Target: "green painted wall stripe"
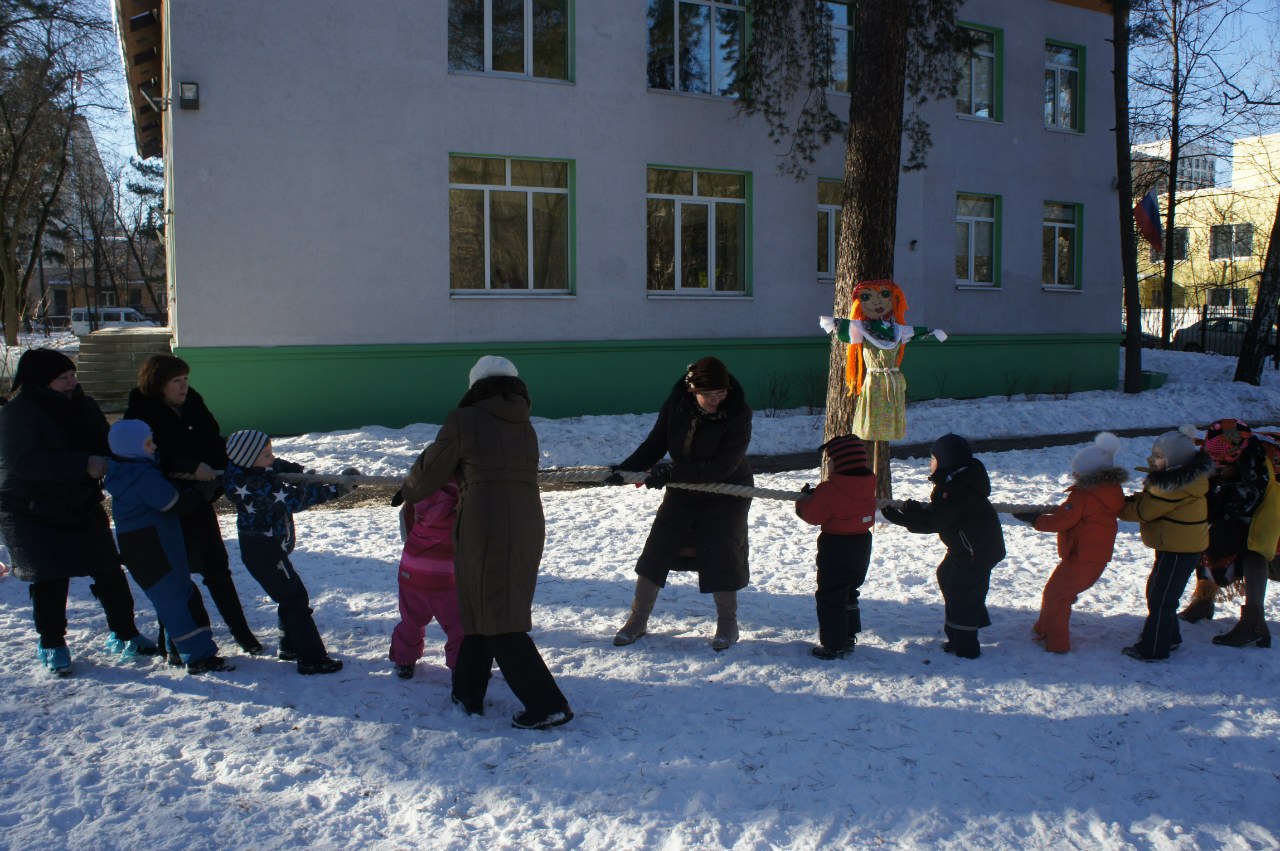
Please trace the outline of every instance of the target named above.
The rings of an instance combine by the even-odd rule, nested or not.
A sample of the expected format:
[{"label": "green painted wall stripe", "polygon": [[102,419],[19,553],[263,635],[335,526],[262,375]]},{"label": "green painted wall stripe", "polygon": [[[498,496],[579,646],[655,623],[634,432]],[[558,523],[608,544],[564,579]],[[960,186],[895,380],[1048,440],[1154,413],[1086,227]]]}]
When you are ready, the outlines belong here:
[{"label": "green painted wall stripe", "polygon": [[[178,348],[174,353],[191,363],[193,381],[227,432],[252,426],[276,435],[441,421],[467,389],[467,374],[479,356],[498,353],[513,360],[530,389],[536,416],[552,418],[656,411],[689,362],[706,355],[721,357],[743,384],[753,407],[796,408],[823,404],[829,342],[822,335],[800,338],[701,340],[647,340],[529,343],[205,348]],[[1028,392],[1074,392],[1117,387],[1119,333],[1091,335],[952,336],[945,344],[928,339],[909,344],[903,366],[911,399],[947,397],[966,398]]]}]

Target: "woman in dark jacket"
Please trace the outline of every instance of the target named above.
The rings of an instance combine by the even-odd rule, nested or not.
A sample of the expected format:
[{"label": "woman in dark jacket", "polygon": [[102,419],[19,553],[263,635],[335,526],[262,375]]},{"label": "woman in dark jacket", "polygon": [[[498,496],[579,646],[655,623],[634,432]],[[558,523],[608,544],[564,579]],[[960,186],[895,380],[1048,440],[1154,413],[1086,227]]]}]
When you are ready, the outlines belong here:
[{"label": "woman in dark jacket", "polygon": [[14,396],[0,411],[0,530],[11,553],[16,577],[28,582],[36,629],[40,637],[37,656],[43,667],[63,677],[71,674],[70,653],[66,646],[66,606],[70,576],[92,576],[91,591],[103,607],[111,633],[106,648],[123,659],[156,653],[155,643],[140,635],[134,623],[133,598],[121,567],[105,510],[101,480],[107,470],[107,422],[97,405],[77,384],[74,362],[58,351],[32,348],[21,356],[13,381]]},{"label": "woman in dark jacket", "polygon": [[249,626],[230,570],[229,560],[213,504],[222,493],[215,471],[225,467],[226,451],[219,425],[199,394],[189,386],[189,365],[178,357],[158,354],[150,357],[140,370],[137,387],[131,391],[124,418],[142,420],[151,427],[158,460],[165,475],[180,473],[194,476],[195,480],[172,479],[180,494],[189,490],[198,491],[203,498],[193,509],[180,516],[191,573],[201,575],[211,598],[237,644],[249,655],[261,654],[263,648]]},{"label": "woman in dark jacket", "polygon": [[454,532],[456,581],[464,635],[453,672],[452,700],[469,714],[482,714],[492,664],[496,661],[511,689],[526,708],[512,719],[515,728],[540,729],[567,723],[574,715],[528,633],[532,630],[532,603],[545,540],[545,523],[537,480],[539,454],[536,435],[530,421],[530,397],[513,364],[505,358],[485,355],[470,372],[470,388],[447,418],[434,441],[422,452],[401,487],[400,498],[413,505],[455,479],[460,493]]},{"label": "woman in dark jacket", "polygon": [[[632,644],[647,632],[647,622],[659,592],[671,570],[690,570],[698,572],[700,592],[713,595],[717,612],[717,629],[711,647],[724,651],[738,640],[737,591],[749,584],[747,522],[751,498],[673,488],[666,492],[637,565],[637,584],[629,618],[613,640],[618,647]],[[705,357],[689,366],[661,408],[654,428],[637,450],[613,469],[623,471],[651,471],[645,485],[660,488],[669,482],[751,484],[755,483],[746,455],[751,436],[752,413],[742,388],[723,363],[714,357]],[[658,464],[669,453],[671,463]]]}]

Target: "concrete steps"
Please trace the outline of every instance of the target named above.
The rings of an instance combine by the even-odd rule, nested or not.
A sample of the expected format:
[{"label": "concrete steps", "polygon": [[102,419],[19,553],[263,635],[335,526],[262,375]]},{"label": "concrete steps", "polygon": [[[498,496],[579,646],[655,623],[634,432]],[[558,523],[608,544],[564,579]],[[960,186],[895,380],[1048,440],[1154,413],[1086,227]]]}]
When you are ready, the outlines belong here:
[{"label": "concrete steps", "polygon": [[171,354],[171,334],[168,328],[149,329],[103,329],[82,337],[77,362],[77,376],[86,393],[95,399],[104,412],[121,412],[126,408],[129,391],[136,387],[140,367],[152,354]]}]

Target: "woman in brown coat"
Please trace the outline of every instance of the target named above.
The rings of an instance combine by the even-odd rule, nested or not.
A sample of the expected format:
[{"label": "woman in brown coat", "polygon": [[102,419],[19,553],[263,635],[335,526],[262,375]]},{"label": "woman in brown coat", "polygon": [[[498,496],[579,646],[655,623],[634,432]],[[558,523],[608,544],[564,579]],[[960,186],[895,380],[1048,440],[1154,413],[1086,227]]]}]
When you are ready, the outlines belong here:
[{"label": "woman in brown coat", "polygon": [[470,372],[470,388],[446,419],[435,440],[421,454],[401,487],[401,497],[412,505],[455,479],[460,492],[455,530],[455,570],[464,635],[453,676],[452,700],[470,714],[482,714],[490,672],[495,660],[525,710],[513,718],[514,727],[538,729],[564,724],[574,716],[530,636],[532,603],[545,537],[544,519],[537,481],[538,445],[529,417],[530,401],[526,386],[508,359],[485,355]]}]

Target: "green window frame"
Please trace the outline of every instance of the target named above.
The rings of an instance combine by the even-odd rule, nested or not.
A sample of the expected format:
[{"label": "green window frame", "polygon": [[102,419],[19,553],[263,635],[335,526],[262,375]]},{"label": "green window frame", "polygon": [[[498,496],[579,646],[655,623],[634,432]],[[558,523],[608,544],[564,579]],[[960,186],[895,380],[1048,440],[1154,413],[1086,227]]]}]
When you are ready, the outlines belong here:
[{"label": "green window frame", "polygon": [[961,26],[974,37],[976,44],[970,52],[959,57],[960,77],[957,89],[956,102],[956,114],[978,120],[998,122],[1003,121],[1004,34],[1002,29],[962,21]]},{"label": "green window frame", "polygon": [[646,178],[647,225],[646,286],[648,293],[694,296],[736,297],[750,295],[751,182],[749,173],[733,171],[664,166],[648,166]]},{"label": "green window frame", "polygon": [[1046,129],[1084,133],[1084,102],[1086,63],[1085,46],[1054,40],[1045,40],[1044,93],[1044,120]]},{"label": "green window frame", "polygon": [[450,72],[568,81],[573,79],[574,0],[449,0],[447,25],[448,43],[447,55]]},{"label": "green window frame", "polygon": [[1083,235],[1083,204],[1047,200],[1043,202],[1042,223],[1042,287],[1056,289],[1080,289],[1082,280]]},{"label": "green window frame", "polygon": [[819,280],[833,282],[836,277],[839,239],[842,211],[843,180],[819,179],[817,187],[817,276]]},{"label": "green window frame", "polygon": [[1000,287],[1001,219],[1002,196],[981,193],[959,192],[957,196],[955,227],[955,274],[957,286],[989,289]]},{"label": "green window frame", "polygon": [[450,291],[454,294],[514,294],[563,295],[573,293],[574,239],[573,162],[568,160],[465,154],[449,154],[449,207]]},{"label": "green window frame", "polygon": [[647,0],[647,87],[652,89],[730,98],[739,97],[738,66],[744,54],[747,36],[747,0]]}]

